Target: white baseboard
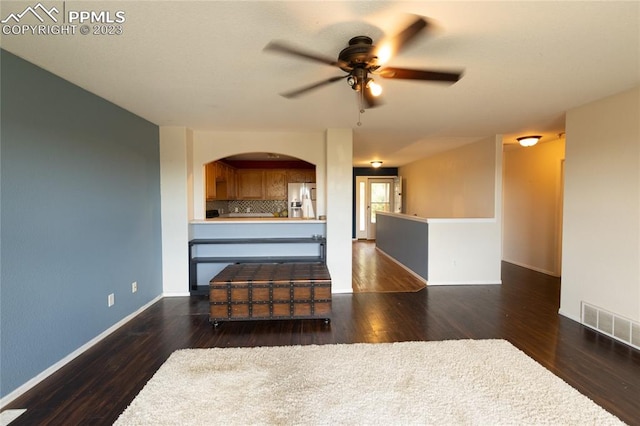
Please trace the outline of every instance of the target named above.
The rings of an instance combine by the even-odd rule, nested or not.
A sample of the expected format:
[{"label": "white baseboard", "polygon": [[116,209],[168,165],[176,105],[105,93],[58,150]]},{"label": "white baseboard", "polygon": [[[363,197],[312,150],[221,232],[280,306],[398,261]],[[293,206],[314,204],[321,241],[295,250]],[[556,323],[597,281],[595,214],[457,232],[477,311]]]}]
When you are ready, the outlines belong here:
[{"label": "white baseboard", "polygon": [[163,297],[162,294],[153,299],[106,330],[77,349],[60,360],[7,395],[0,400],[0,410],[17,398],[57,371],[58,370],[83,353],[104,339],[112,333],[124,325]]},{"label": "white baseboard", "polygon": [[172,292],[168,293],[166,292],[162,294],[162,297],[180,297],[189,296],[192,295],[188,292]]},{"label": "white baseboard", "polygon": [[569,319],[581,324],[581,318],[575,316],[563,311],[560,309],[558,312],[558,314],[563,316]]},{"label": "white baseboard", "polygon": [[26,409],[8,409],[10,410],[5,410],[1,412],[0,413],[0,425],[4,426],[9,424],[16,419],[25,412],[26,412]]},{"label": "white baseboard", "polygon": [[518,266],[548,275],[555,277],[560,277],[560,274],[559,274],[555,272],[523,263],[507,259],[503,259],[504,262],[510,263],[515,265]]}]

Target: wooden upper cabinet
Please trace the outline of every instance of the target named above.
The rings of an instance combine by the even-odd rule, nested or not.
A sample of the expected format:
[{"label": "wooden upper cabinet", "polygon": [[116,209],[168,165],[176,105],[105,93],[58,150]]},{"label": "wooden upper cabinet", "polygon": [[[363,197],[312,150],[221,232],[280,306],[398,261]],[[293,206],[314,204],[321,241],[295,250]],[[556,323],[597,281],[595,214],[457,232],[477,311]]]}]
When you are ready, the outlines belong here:
[{"label": "wooden upper cabinet", "polygon": [[236,182],[235,169],[232,167],[222,162],[217,161],[205,164],[206,201],[225,200],[236,199]]},{"label": "wooden upper cabinet", "polygon": [[287,200],[288,195],[287,192],[287,174],[286,170],[272,169],[274,170],[264,170],[264,177],[265,200]]},{"label": "wooden upper cabinet", "polygon": [[215,174],[217,182],[221,182],[226,181],[227,175],[227,170],[229,167],[224,163],[220,162],[216,162],[216,174]]},{"label": "wooden upper cabinet", "polygon": [[206,183],[206,197],[207,201],[222,200],[287,200],[288,194],[288,183],[315,183],[315,169],[237,169],[223,162],[217,161],[205,165]]},{"label": "wooden upper cabinet", "polygon": [[260,169],[238,169],[236,172],[236,183],[237,185],[236,189],[237,199],[242,200],[249,200],[264,199],[264,184],[263,180],[264,172]]},{"label": "wooden upper cabinet", "polygon": [[236,191],[236,170],[232,167],[228,165],[226,179],[226,183],[228,199],[233,200],[237,198]]},{"label": "wooden upper cabinet", "polygon": [[287,175],[287,179],[288,183],[312,183],[316,182],[316,176],[315,169],[289,169],[286,171]]},{"label": "wooden upper cabinet", "polygon": [[217,195],[216,186],[216,163],[212,162],[205,165],[205,172],[206,194],[206,200],[210,201],[211,200],[215,200]]}]

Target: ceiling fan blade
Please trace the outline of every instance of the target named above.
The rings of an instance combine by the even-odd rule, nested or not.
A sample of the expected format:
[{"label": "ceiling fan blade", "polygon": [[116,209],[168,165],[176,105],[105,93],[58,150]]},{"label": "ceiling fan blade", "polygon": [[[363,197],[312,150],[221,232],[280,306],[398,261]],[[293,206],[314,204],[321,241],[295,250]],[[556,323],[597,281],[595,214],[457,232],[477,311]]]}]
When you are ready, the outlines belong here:
[{"label": "ceiling fan blade", "polygon": [[436,81],[454,83],[458,81],[462,76],[462,71],[456,72],[446,72],[423,70],[409,69],[401,68],[387,67],[375,73],[382,77],[387,78],[404,79],[417,80]]},{"label": "ceiling fan blade", "polygon": [[294,98],[311,91],[329,84],[345,78],[349,76],[348,74],[345,76],[340,76],[334,77],[318,82],[287,92],[280,94],[286,98]]},{"label": "ceiling fan blade", "polygon": [[428,22],[422,17],[416,15],[414,20],[406,27],[401,31],[394,35],[385,37],[376,45],[372,52],[372,56],[377,57],[377,64],[382,65],[387,62],[402,49],[409,45],[410,42],[421,32],[428,26]]},{"label": "ceiling fan blade", "polygon": [[342,61],[337,61],[332,58],[303,50],[286,43],[278,41],[271,41],[264,49],[265,51],[269,51],[287,54],[313,61],[323,63],[332,66],[339,67],[345,65]]}]

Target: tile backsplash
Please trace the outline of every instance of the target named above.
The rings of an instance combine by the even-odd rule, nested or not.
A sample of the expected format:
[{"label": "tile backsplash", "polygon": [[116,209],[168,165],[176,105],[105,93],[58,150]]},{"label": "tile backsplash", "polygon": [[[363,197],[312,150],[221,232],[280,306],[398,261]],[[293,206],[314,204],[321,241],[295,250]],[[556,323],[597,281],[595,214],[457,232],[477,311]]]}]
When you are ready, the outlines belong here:
[{"label": "tile backsplash", "polygon": [[221,214],[226,213],[232,213],[236,211],[242,213],[247,212],[247,208],[253,213],[269,213],[280,212],[287,209],[287,200],[230,200],[228,201],[206,201],[206,210],[215,209],[219,210]]}]

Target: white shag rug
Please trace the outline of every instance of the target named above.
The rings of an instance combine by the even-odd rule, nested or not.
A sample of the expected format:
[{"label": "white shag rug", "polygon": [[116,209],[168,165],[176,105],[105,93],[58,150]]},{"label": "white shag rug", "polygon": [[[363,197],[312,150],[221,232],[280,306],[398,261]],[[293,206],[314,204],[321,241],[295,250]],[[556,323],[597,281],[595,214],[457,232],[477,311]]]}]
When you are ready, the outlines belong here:
[{"label": "white shag rug", "polygon": [[336,425],[460,424],[481,425],[513,424],[594,425],[622,424],[620,421],[506,341],[502,340],[459,340],[452,341],[239,348],[190,349],[174,352],[117,420],[116,425]]}]

